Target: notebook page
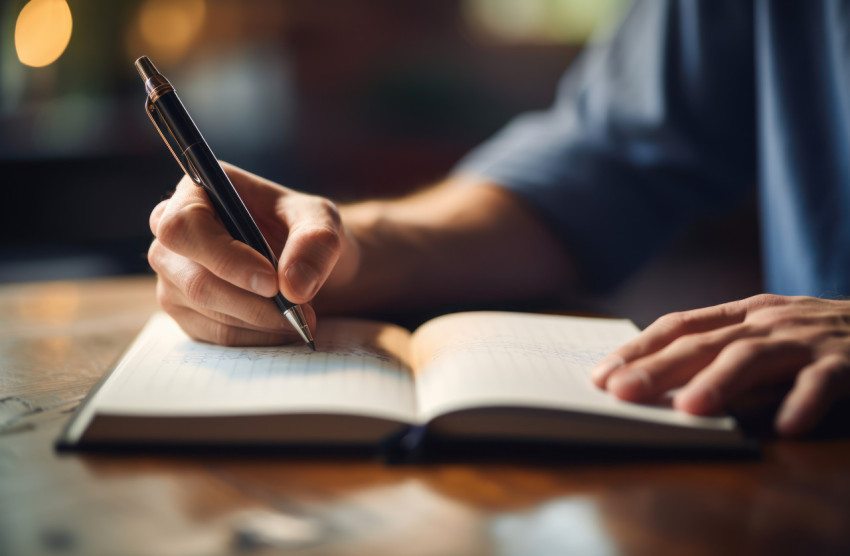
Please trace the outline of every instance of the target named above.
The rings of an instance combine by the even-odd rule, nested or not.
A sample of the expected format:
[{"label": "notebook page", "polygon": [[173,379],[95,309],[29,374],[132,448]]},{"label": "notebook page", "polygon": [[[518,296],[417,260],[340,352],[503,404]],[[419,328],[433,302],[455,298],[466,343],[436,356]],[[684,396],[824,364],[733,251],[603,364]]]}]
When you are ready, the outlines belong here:
[{"label": "notebook page", "polygon": [[456,409],[493,406],[512,406],[562,409],[689,426],[716,428],[733,428],[732,419],[695,417],[664,407],[632,404],[620,401],[595,387],[590,380],[590,369],[608,353],[637,334],[638,330],[630,321],[497,312],[478,312],[447,315],[425,324],[414,333],[413,355],[421,422]]},{"label": "notebook page", "polygon": [[98,412],[126,415],[215,415],[305,412],[359,414],[408,421],[413,419],[415,403],[412,375],[406,362],[410,334],[401,327],[351,319],[322,319],[315,331],[317,353],[304,345],[261,347],[224,347],[195,342],[189,339],[172,319],[163,313],[157,313],[148,323],[134,346],[91,403]]}]

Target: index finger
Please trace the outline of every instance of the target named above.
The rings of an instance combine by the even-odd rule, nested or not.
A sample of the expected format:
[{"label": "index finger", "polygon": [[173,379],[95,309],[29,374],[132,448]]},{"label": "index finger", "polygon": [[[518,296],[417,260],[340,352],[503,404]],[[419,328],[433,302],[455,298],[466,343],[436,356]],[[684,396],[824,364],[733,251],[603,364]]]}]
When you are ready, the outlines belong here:
[{"label": "index finger", "polygon": [[203,189],[184,176],[174,194],[162,211],[157,221],[151,222],[154,234],[164,247],[201,265],[217,276],[241,288],[269,297],[278,292],[276,271],[271,263],[261,254],[247,245],[233,238],[217,218],[213,207]]},{"label": "index finger", "polygon": [[598,387],[605,388],[608,379],[615,370],[637,359],[660,350],[681,336],[708,331],[743,322],[747,312],[746,302],[736,301],[714,306],[688,311],[666,314],[655,321],[636,337],[605,357],[591,372],[591,378]]}]

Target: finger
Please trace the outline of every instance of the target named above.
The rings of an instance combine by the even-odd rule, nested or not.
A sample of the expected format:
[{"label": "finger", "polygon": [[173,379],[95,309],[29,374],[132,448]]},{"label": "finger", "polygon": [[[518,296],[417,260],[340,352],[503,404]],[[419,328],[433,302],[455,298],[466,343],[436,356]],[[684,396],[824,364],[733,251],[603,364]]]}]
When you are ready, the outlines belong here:
[{"label": "finger", "polygon": [[190,308],[178,306],[173,308],[169,313],[181,327],[193,340],[228,346],[269,345],[277,345],[294,342],[297,337],[293,334],[265,332],[232,326],[210,318]]},{"label": "finger", "polygon": [[591,372],[591,378],[598,387],[605,388],[608,380],[614,372],[636,359],[658,351],[676,339],[685,335],[699,333],[742,322],[746,315],[746,310],[739,301],[685,312],[670,313],[659,318],[634,339],[628,342],[604,358]]},{"label": "finger", "polygon": [[163,285],[158,287],[159,302],[164,308],[169,305],[184,305],[218,320],[225,321],[222,315],[228,315],[235,320],[229,324],[269,331],[279,330],[284,326],[280,312],[269,299],[249,292],[215,276],[203,266],[162,247],[158,240],[154,240],[149,250],[148,257],[150,263],[159,276]]},{"label": "finger", "polygon": [[[177,286],[162,276],[157,280],[157,299],[159,304],[165,311],[173,316],[183,308],[187,308],[199,313],[207,318],[229,326],[248,329],[275,334],[279,334],[288,327],[282,318],[270,317],[275,326],[267,327],[243,320],[241,318],[206,307],[199,306],[190,302]],[[279,314],[276,307],[270,304],[268,310],[270,315]]]},{"label": "finger", "polygon": [[298,194],[288,198],[281,208],[285,219],[289,226],[289,233],[280,260],[281,275],[280,280],[281,292],[293,303],[303,303],[311,300],[330,274],[339,258],[342,244],[341,221],[336,207],[329,201],[323,198]]},{"label": "finger", "polygon": [[[269,305],[272,312],[277,314],[279,325],[272,328],[260,328],[252,323],[246,323],[233,316],[203,308],[189,306],[181,301],[181,296],[167,280],[160,278],[157,284],[157,291],[161,306],[168,314],[172,316],[193,339],[225,345],[272,345],[302,342],[301,337],[291,326],[269,300],[265,300]],[[316,319],[315,310],[309,305],[301,305],[309,329],[315,329]],[[161,296],[166,296],[163,301]]]},{"label": "finger", "polygon": [[620,399],[637,402],[655,399],[673,388],[680,386],[708,366],[727,345],[742,338],[764,335],[768,332],[744,323],[741,323],[698,334],[691,334],[679,337],[660,350],[637,360],[614,371],[607,380],[606,385],[607,390]]},{"label": "finger", "polygon": [[724,349],[710,365],[696,376],[674,396],[674,408],[688,413],[700,415],[710,415],[721,411],[727,402],[758,384],[769,384],[788,380],[794,376],[799,369],[811,361],[811,348],[803,342],[783,340],[768,338],[748,338],[736,341]]},{"label": "finger", "polygon": [[748,312],[772,305],[779,305],[785,303],[787,298],[768,294],[759,294],[745,299],[694,310],[667,314],[661,317],[648,327],[637,337],[605,357],[591,372],[591,378],[598,387],[604,388],[612,373],[624,365],[648,354],[658,351],[679,337],[689,334],[699,333],[743,322],[747,316]]},{"label": "finger", "polygon": [[156,236],[156,231],[159,222],[165,210],[169,200],[163,200],[154,207],[149,218],[149,225],[152,233]]},{"label": "finger", "polygon": [[177,189],[160,216],[154,234],[164,247],[200,264],[217,276],[239,287],[267,297],[274,295],[278,290],[276,272],[270,262],[258,252],[245,244],[232,238],[225,228],[217,219],[211,204],[202,189],[187,179],[180,182]]},{"label": "finger", "polygon": [[783,402],[777,415],[775,425],[778,432],[783,435],[794,436],[803,434],[814,428],[828,410],[835,400],[850,392],[850,362],[845,356],[838,354],[830,354],[816,361],[801,370],[791,391]]}]

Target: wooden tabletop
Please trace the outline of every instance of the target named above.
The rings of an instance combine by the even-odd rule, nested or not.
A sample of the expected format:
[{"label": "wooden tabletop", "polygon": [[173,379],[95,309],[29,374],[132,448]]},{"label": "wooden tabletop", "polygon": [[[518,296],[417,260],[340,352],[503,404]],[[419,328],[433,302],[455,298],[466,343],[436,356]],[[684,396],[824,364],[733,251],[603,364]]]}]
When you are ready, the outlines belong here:
[{"label": "wooden tabletop", "polygon": [[766,441],[761,458],[746,460],[630,460],[628,456],[609,461],[572,459],[568,462],[470,462],[393,466],[363,459],[295,458],[270,454],[103,454],[57,453],[52,444],[71,413],[91,387],[123,351],[155,307],[153,280],[146,277],[0,286],[0,555],[72,554],[137,555],[299,554],[524,555],[575,554],[850,554],[850,441],[847,436],[805,441]]}]

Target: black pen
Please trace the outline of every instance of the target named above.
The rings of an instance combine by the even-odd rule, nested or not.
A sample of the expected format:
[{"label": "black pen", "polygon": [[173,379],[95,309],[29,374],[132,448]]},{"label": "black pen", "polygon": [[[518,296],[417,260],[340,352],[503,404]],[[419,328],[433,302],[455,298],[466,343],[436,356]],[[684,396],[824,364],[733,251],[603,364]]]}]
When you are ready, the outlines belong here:
[{"label": "black pen", "polygon": [[[146,112],[181,167],[190,179],[205,190],[218,215],[231,235],[261,253],[277,268],[277,259],[227,176],[186,110],[169,81],[161,74],[147,57],[143,56],[136,60],[135,66],[145,84],[147,96],[145,104]],[[301,309],[278,292],[273,298],[276,305],[306,343],[315,351],[315,344]]]}]

